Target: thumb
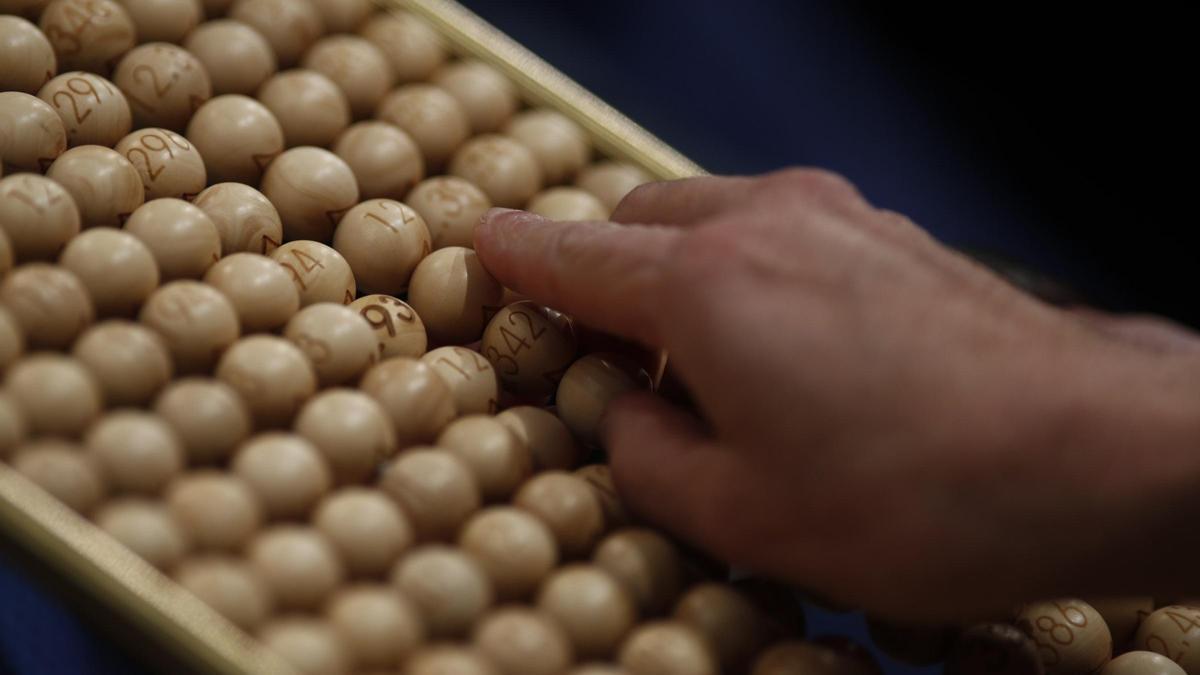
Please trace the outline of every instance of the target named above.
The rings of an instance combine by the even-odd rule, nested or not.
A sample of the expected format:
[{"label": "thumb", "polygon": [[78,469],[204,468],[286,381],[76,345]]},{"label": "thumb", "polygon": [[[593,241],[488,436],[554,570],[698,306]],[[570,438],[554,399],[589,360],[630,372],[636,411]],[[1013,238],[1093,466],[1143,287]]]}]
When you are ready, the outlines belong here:
[{"label": "thumb", "polygon": [[634,392],[620,397],[609,406],[603,428],[615,485],[625,503],[641,517],[710,552],[729,559],[739,553],[737,520],[742,496],[756,484],[749,469],[737,454],[727,451],[704,433],[698,421],[656,396],[643,392]]}]

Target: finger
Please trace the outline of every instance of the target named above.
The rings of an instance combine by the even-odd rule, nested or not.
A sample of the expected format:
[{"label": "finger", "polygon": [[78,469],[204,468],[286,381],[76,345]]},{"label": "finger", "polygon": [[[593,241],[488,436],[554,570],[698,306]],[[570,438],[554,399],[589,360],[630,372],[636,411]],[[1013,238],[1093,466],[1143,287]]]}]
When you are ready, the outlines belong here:
[{"label": "finger", "polygon": [[704,434],[694,419],[657,397],[642,391],[622,396],[611,404],[604,420],[603,428],[615,484],[626,504],[638,515],[703,548],[728,560],[745,554],[734,524],[739,517],[736,509],[726,509],[726,504],[749,504],[742,492],[759,484],[738,455],[725,451]]},{"label": "finger", "polygon": [[1183,326],[1164,318],[1150,316],[1122,316],[1081,308],[1066,310],[1094,330],[1130,345],[1157,353],[1200,353],[1200,335]]},{"label": "finger", "polygon": [[650,345],[660,345],[658,327],[661,309],[657,304],[662,272],[670,258],[681,233],[665,228],[615,225],[611,223],[578,222],[560,223],[526,212],[492,209],[482,220],[475,233],[475,248],[485,267],[503,285],[536,301],[571,315],[589,326]]},{"label": "finger", "polygon": [[610,218],[615,223],[649,223],[665,225],[690,225],[716,215],[747,200],[749,191],[754,179],[738,177],[705,177],[650,183],[639,186],[627,195],[614,210]]}]

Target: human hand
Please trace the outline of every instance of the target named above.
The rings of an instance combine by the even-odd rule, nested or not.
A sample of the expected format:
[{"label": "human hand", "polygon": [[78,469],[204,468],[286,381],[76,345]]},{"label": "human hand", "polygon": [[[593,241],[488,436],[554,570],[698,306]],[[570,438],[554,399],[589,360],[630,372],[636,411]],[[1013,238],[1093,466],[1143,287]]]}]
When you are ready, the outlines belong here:
[{"label": "human hand", "polygon": [[633,394],[616,401],[606,415],[606,441],[617,486],[634,511],[726,560],[892,618],[942,620],[1006,610],[1019,601],[1063,593],[1177,592],[1192,579],[1190,557],[1177,555],[1177,528],[1194,523],[1200,462],[1194,441],[1200,437],[1199,343],[1179,330],[1057,310],[1025,295],[980,266],[938,244],[905,217],[871,207],[847,181],[822,171],[790,170],[758,178],[703,178],[642,186],[623,201],[609,223],[557,223],[523,212],[492,211],[476,231],[476,248],[485,266],[506,286],[598,328],[669,351],[673,369],[693,394],[706,424],[652,396]]}]

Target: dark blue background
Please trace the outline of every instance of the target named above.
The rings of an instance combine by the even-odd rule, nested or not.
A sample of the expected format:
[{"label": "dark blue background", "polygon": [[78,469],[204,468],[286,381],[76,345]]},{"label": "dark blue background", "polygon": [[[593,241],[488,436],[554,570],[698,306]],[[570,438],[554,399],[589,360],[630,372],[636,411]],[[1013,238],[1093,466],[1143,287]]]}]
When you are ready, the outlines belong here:
[{"label": "dark blue background", "polygon": [[[989,249],[1065,279],[1103,306],[1155,310],[1194,320],[1195,304],[1173,291],[1190,282],[1191,249],[1184,246],[1182,207],[1192,188],[1165,162],[1190,157],[1183,151],[1182,82],[1195,83],[1171,50],[1182,43],[1168,32],[1188,24],[1177,17],[1123,12],[1050,15],[1035,3],[1005,3],[1003,10],[969,10],[953,5],[822,0],[556,2],[551,0],[472,0],[467,4],[692,158],[715,173],[755,173],[793,164],[819,165],[848,175],[875,204],[906,213],[948,243]],[[121,654],[92,638],[72,612],[41,594],[0,557],[0,673],[138,673]],[[811,631],[863,635],[861,616],[811,613]],[[889,672],[907,670],[885,659]]]}]

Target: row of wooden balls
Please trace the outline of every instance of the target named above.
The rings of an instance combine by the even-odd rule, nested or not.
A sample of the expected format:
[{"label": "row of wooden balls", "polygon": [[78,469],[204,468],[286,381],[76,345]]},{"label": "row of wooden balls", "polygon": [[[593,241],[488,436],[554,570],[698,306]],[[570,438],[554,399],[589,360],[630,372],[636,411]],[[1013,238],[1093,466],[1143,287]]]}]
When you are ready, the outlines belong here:
[{"label": "row of wooden balls", "polygon": [[[530,477],[532,462],[540,468],[570,468],[579,455],[565,427],[550,414],[536,408],[515,408],[496,418],[478,416],[458,419],[439,433],[436,449],[411,448],[385,469],[376,492],[352,487],[327,495],[339,468],[341,480],[359,478],[371,464],[361,457],[387,455],[388,426],[369,397],[349,390],[332,390],[313,399],[301,412],[296,435],[267,433],[240,443],[229,475],[203,470],[179,477],[177,429],[197,464],[196,449],[229,446],[231,429],[247,430],[249,418],[232,387],[214,381],[184,380],[160,395],[154,415],[129,411],[109,413],[87,431],[83,450],[63,441],[39,441],[18,450],[14,466],[61,499],[84,512],[94,511],[101,527],[148,560],[165,568],[178,567],[182,583],[247,628],[265,621],[270,606],[283,611],[314,610],[334,596],[348,571],[361,579],[384,572],[411,542],[457,537],[462,551],[437,547],[407,556],[392,575],[431,632],[446,637],[467,630],[497,600],[512,601],[528,597],[547,576],[538,605],[565,625],[561,631],[525,612],[507,612],[494,630],[528,630],[551,641],[566,631],[572,641],[553,643],[552,661],[576,650],[597,656],[613,648],[635,620],[628,600],[610,576],[588,567],[553,572],[560,552],[573,559],[587,554],[610,524],[624,522],[603,466],[587,467],[574,477],[558,469]],[[361,629],[342,639],[319,619],[286,620],[263,630],[265,641],[300,660],[314,655],[300,644],[326,646],[321,658],[344,658],[343,639],[371,654],[402,654],[413,628],[411,607],[376,587],[340,594],[330,610],[341,623],[369,620],[376,630]],[[656,534],[641,530],[614,537],[597,551],[597,561],[612,558],[618,580],[623,566],[643,604],[660,608],[679,585],[672,546]],[[638,642],[681,641],[690,663],[709,658],[691,632],[663,625]],[[723,606],[706,609],[704,597],[758,617],[720,588],[694,596],[700,621]],[[206,557],[178,564],[190,546],[209,553],[247,548],[248,563]],[[262,519],[302,518],[315,508],[314,527],[279,525],[257,535]],[[714,634],[744,656],[737,634],[724,627]],[[482,504],[510,497],[517,508],[480,509]],[[166,507],[145,499],[167,488]],[[106,489],[126,496],[101,506]],[[498,640],[496,659],[504,660],[506,640]],[[763,623],[746,623],[736,614],[743,632]],[[397,623],[411,632],[380,631]]]},{"label": "row of wooden balls", "polygon": [[[263,106],[248,106],[248,98],[226,98],[199,114],[196,109],[214,93],[211,72],[247,73],[244,61],[204,63],[207,53],[229,58],[236,35],[213,40],[211,50],[196,46],[191,52],[166,43],[145,44],[124,55],[116,71],[115,84],[94,73],[68,72],[41,86],[39,95],[61,115],[69,144],[115,145],[128,133],[131,124],[180,132],[188,125],[188,135],[208,159],[209,177],[215,182],[235,179],[255,185],[265,163],[285,147],[338,145],[358,171],[361,196],[399,198],[427,170],[439,170],[471,134],[504,130],[524,147],[514,147],[508,136],[493,137],[456,163],[462,172],[473,172],[497,205],[524,206],[543,183],[551,186],[569,179],[586,164],[592,151],[578,127],[553,111],[532,111],[514,116],[520,104],[514,88],[500,73],[478,61],[463,61],[447,65],[433,74],[435,84],[406,86],[389,94],[395,66],[381,50],[390,44],[438,44],[427,28],[412,16],[380,15],[364,28],[365,37],[335,36],[311,49],[311,68],[286,72],[268,82],[256,82]],[[62,137],[50,133],[46,120],[40,120],[40,133],[20,134],[21,147],[9,150],[7,164],[28,170],[53,161]],[[14,16],[0,30],[15,33],[10,44],[47,42],[35,27]],[[597,203],[574,191],[557,191],[550,200],[593,216]],[[37,132],[29,102],[12,103],[9,123],[20,118],[30,132]],[[198,186],[163,185],[149,188],[153,197],[196,193]],[[395,125],[356,125],[353,133],[343,133],[352,119],[365,117],[377,108],[380,118]],[[353,113],[350,101],[364,98],[357,80],[369,75],[382,78]],[[223,28],[241,28],[243,35],[265,43],[254,27],[229,20]],[[138,148],[147,173],[155,175],[148,149]],[[109,0],[88,0],[78,11],[100,11],[94,3]],[[253,93],[250,88],[214,89],[218,93]],[[284,7],[307,6],[307,0],[284,0]],[[445,56],[439,52],[423,60],[439,65]]]}]

